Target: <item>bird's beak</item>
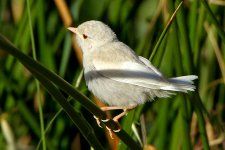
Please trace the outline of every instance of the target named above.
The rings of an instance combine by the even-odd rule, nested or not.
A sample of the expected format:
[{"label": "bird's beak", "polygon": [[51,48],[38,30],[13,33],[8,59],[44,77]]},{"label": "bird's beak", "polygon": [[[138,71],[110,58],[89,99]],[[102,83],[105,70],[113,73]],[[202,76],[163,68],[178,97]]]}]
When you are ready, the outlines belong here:
[{"label": "bird's beak", "polygon": [[72,27],[68,27],[67,29],[76,34],[77,34],[77,28]]},{"label": "bird's beak", "polygon": [[77,30],[77,28],[72,27],[68,27],[67,29],[79,36],[82,40],[83,38],[83,37]]}]

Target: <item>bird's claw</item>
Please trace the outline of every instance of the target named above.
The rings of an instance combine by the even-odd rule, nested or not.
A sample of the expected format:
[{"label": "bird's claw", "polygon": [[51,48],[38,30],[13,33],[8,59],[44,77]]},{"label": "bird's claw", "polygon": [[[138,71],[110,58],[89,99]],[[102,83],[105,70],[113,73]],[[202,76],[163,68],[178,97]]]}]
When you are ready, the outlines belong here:
[{"label": "bird's claw", "polygon": [[94,117],[97,123],[100,128],[103,128],[101,125],[100,119],[94,115],[93,117]]},{"label": "bird's claw", "polygon": [[[112,140],[113,138],[114,140],[113,136],[113,132],[120,132],[121,131],[121,127],[118,121],[119,120],[113,119],[116,124],[117,124],[118,128],[119,129],[114,130],[110,129],[107,125],[106,128],[109,132],[109,134]],[[94,117],[98,125],[98,126],[102,128],[101,123],[101,121],[105,123],[109,121],[110,119],[101,120],[97,117],[95,115],[92,117]]]},{"label": "bird's claw", "polygon": [[[113,119],[114,121],[117,125],[118,126],[118,129],[115,130],[110,129],[107,125],[106,128],[109,131],[109,135],[110,135],[111,139],[115,139],[113,138],[113,132],[120,132],[121,131],[121,125],[119,124],[118,120],[115,120]],[[114,131],[112,132],[112,131]]]},{"label": "bird's claw", "polygon": [[120,132],[121,130],[121,126],[119,122],[117,121],[119,120],[115,120],[113,117],[114,122],[117,124],[118,128],[118,129],[112,131],[115,132]]}]

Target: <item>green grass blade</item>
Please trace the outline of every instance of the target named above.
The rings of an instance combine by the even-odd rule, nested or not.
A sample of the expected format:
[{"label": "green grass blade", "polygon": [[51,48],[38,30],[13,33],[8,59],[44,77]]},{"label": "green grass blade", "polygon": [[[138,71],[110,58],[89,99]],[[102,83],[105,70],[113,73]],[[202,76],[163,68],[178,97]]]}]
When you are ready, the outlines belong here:
[{"label": "green grass blade", "polygon": [[58,89],[44,76],[39,74],[35,69],[31,68],[28,66],[26,66],[33,74],[42,84],[48,91],[57,101],[62,107],[64,110],[66,112],[73,122],[77,127],[89,143],[91,145],[96,149],[102,150],[104,149],[96,137],[93,129],[91,126],[84,118],[81,113],[76,112],[66,99]]},{"label": "green grass blade", "polygon": [[[197,121],[198,119],[198,124],[200,132],[200,134],[203,145],[204,150],[210,150],[208,139],[205,126],[205,122],[202,110],[200,106],[202,105],[198,102],[200,101],[201,101],[201,100],[198,94],[195,94],[195,96],[193,100],[191,98],[193,105],[194,103],[194,107],[197,117],[198,117]],[[197,102],[194,102],[195,101]]]},{"label": "green grass blade", "polygon": [[[40,90],[40,86],[38,80],[35,80],[36,84],[38,99],[39,115],[41,130],[41,137],[43,142],[42,146],[43,150],[46,150],[46,141],[44,131],[44,121],[42,107],[42,100]],[[29,23],[30,33],[32,48],[32,52],[34,60],[37,60],[36,53],[34,38],[32,24],[31,17],[30,6],[30,2],[29,0],[25,1],[27,2],[27,6],[28,18]]]},{"label": "green grass blade", "polygon": [[180,2],[180,3],[172,15],[163,31],[160,36],[156,44],[150,57],[149,59],[151,62],[153,58],[156,53],[157,50],[165,36],[172,22],[172,21],[174,18],[177,12],[181,6],[183,2]]},{"label": "green grass blade", "polygon": [[213,13],[208,4],[206,0],[201,0],[201,1],[209,15],[209,16],[216,27],[218,31],[218,33],[222,39],[222,40],[225,45],[225,32],[221,26],[220,25],[216,18],[216,17]]},{"label": "green grass blade", "polygon": [[[25,55],[18,50],[5,38],[1,35],[0,36],[0,48],[6,52],[10,53],[12,55],[18,59],[22,64],[31,68],[35,68],[36,72],[37,71],[44,76],[47,76],[52,82],[58,86],[68,94],[78,101],[90,112],[96,116],[100,119],[103,120],[107,119],[105,113],[103,112],[95,105],[85,96],[75,89],[68,83],[59,76],[52,72],[47,69],[40,64],[29,57]],[[140,149],[140,147],[123,129],[119,132],[114,133],[125,143],[131,148]],[[114,130],[118,129],[117,123],[115,123],[111,118],[109,121],[104,124],[108,126],[108,127]]]},{"label": "green grass blade", "polygon": [[60,65],[59,71],[59,75],[62,77],[64,77],[66,70],[66,68],[68,64],[71,53],[71,49],[72,51],[71,47],[72,43],[71,36],[68,32],[65,39],[65,41],[63,49],[62,59]]}]

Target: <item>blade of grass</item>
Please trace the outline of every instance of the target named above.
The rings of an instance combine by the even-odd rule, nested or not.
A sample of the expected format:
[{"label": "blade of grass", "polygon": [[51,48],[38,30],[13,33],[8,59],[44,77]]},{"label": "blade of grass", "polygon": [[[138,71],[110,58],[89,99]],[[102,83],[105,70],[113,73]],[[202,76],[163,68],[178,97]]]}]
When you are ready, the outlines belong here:
[{"label": "blade of grass", "polygon": [[[60,114],[63,110],[63,108],[60,108],[58,111],[52,118],[47,125],[45,129],[45,135],[47,132],[50,128],[55,120]],[[81,82],[82,77],[83,73],[83,71],[82,69],[76,81],[75,88],[78,88]],[[42,141],[42,140],[41,138],[36,148],[38,150]],[[67,100],[69,102],[73,99],[70,97],[68,97]]]},{"label": "blade of grass", "polygon": [[198,93],[197,92],[194,96],[194,98],[190,98],[193,104],[194,104],[194,108],[198,119],[197,118],[198,123],[199,131],[200,129],[200,134],[203,146],[203,149],[206,150],[210,150],[209,143],[208,144],[208,139],[205,126],[205,123],[202,110],[201,109],[201,101],[200,97]]},{"label": "blade of grass", "polygon": [[[184,72],[189,74],[193,72],[194,72],[193,58],[191,52],[192,52],[190,42],[190,40],[188,36],[189,34],[186,21],[184,18],[186,17],[183,9],[181,9],[181,13],[178,15],[177,16],[178,33],[180,33],[179,40],[180,49],[182,56],[185,56],[182,62]],[[194,93],[199,97],[193,100],[190,98],[189,98],[191,101],[195,109],[195,111],[197,115],[198,120],[198,124],[200,128],[200,134],[203,145],[205,150],[209,149],[208,139],[207,138],[204,120],[202,110],[204,110],[203,105],[199,105],[201,104],[201,100],[197,92]],[[180,0],[177,0],[178,4]]]},{"label": "blade of grass", "polygon": [[44,15],[45,10],[44,6],[45,1],[44,0],[40,0],[36,2],[39,7],[39,11],[37,15],[37,25],[38,43],[40,55],[40,62],[41,62],[51,70],[55,71],[56,70],[53,57],[53,50],[48,48],[47,42],[45,41],[48,41],[46,33],[46,24],[45,20],[47,19],[45,13]]},{"label": "blade of grass", "polygon": [[[0,49],[14,56],[15,57],[24,65],[34,68],[41,74],[48,77],[54,84],[58,86],[64,91],[78,101],[90,112],[96,116],[100,119],[103,120],[107,119],[105,113],[103,112],[95,105],[85,96],[75,89],[68,83],[59,76],[47,69],[43,66],[29,57],[25,55],[15,48],[5,37],[0,34]],[[123,130],[120,131],[115,133],[123,142],[127,144],[130,148],[141,149],[141,148],[127,133]],[[117,123],[115,123],[111,118],[109,121],[104,123],[107,126],[113,130],[115,130],[118,128]]]},{"label": "blade of grass", "polygon": [[166,26],[160,36],[155,46],[149,59],[151,62],[153,58],[156,53],[157,50],[161,43],[164,38],[164,37],[166,34],[172,22],[172,21],[174,18],[177,12],[181,6],[183,2],[184,1],[180,2],[180,3],[170,18]]},{"label": "blade of grass", "polygon": [[[191,74],[193,70],[193,68],[192,53],[188,31],[187,23],[185,19],[186,17],[185,12],[183,7],[181,7],[180,12],[176,17],[177,21],[178,33],[179,33],[178,37],[181,48],[180,47],[182,59],[183,61],[182,65],[185,74]],[[181,0],[176,0],[176,3],[180,3]]]},{"label": "blade of grass", "polygon": [[[35,71],[34,72],[32,71],[32,72],[42,83],[51,95],[56,99],[58,99],[57,102],[59,102],[62,107],[64,110],[68,115],[81,132],[89,143],[96,149],[103,149],[103,148],[100,143],[95,136],[94,132],[90,124],[86,121],[82,115],[83,114],[77,113],[79,112],[74,111],[73,107],[67,102],[65,98],[57,88],[49,81],[40,75],[39,77],[38,73],[34,73]],[[29,69],[31,70],[33,69]]]},{"label": "blade of grass", "polygon": [[[182,134],[183,136],[182,132],[183,132],[181,124],[183,116],[182,118],[181,110],[177,115],[173,123],[173,126],[171,130],[172,130],[172,133],[170,141],[170,145],[169,149],[172,150],[176,150],[180,149],[178,150],[182,149],[182,144],[184,139],[183,138],[181,139]],[[179,100],[178,98],[177,100]]]},{"label": "blade of grass", "polygon": [[[50,128],[55,120],[60,114],[63,110],[63,108],[60,108],[60,109],[53,117],[46,126],[44,133],[46,135],[47,132]],[[44,139],[40,138],[39,142],[36,147],[36,150],[39,150],[40,148],[40,146],[43,140]]]},{"label": "blade of grass", "polygon": [[[170,122],[170,118],[168,116],[169,113],[174,111],[171,108],[172,103],[172,99],[164,99],[166,100],[159,102],[161,103],[160,106],[161,109],[157,111],[158,115],[157,114],[158,126],[158,130],[157,137],[155,140],[155,144],[156,142],[157,149],[166,149],[167,145],[168,145],[167,140],[168,134],[170,134],[170,132],[168,132]],[[166,45],[163,55],[163,59],[161,61],[160,65],[160,69],[164,71],[165,74],[170,76],[172,75],[173,65],[172,61],[171,61],[173,58],[174,57],[172,51],[174,49],[175,41],[173,32],[172,28],[169,29],[171,29],[167,37],[165,45]],[[172,10],[174,10],[173,8]],[[174,24],[170,24],[172,25]],[[169,26],[171,27],[173,26]],[[169,66],[171,67],[168,67]]]},{"label": "blade of grass", "polygon": [[194,46],[193,48],[195,42],[197,38],[196,36],[197,34],[196,35],[197,29],[196,30],[197,26],[197,22],[199,18],[199,15],[195,15],[198,14],[199,9],[198,8],[200,2],[198,1],[192,1],[192,4],[190,6],[189,21],[190,35],[190,41],[192,48],[192,50],[194,50]]},{"label": "blade of grass", "polygon": [[51,95],[53,97],[54,97],[68,115],[88,142],[92,146],[96,149],[102,150],[104,149],[96,137],[93,129],[91,126],[84,118],[81,113],[76,112],[70,104],[58,89],[44,76],[38,73],[35,69],[31,68],[28,66],[26,66],[32,73],[42,84],[47,90]]},{"label": "blade of grass", "polygon": [[225,66],[224,61],[222,56],[221,51],[218,44],[217,43],[215,36],[213,33],[213,30],[210,30],[210,28],[208,24],[204,24],[206,25],[204,26],[209,38],[209,39],[211,43],[216,56],[220,69],[223,79],[224,85],[225,83]]},{"label": "blade of grass", "polygon": [[[42,104],[42,100],[40,90],[40,86],[38,80],[35,80],[36,84],[38,99],[39,117],[41,129],[41,139],[43,139],[42,146],[43,150],[46,150],[46,141],[44,131],[44,120],[43,115]],[[32,24],[31,18],[30,5],[30,1],[28,0],[26,0],[27,6],[28,19],[29,23],[30,34],[32,47],[32,52],[34,60],[37,60],[36,53],[34,38]]]},{"label": "blade of grass", "polygon": [[168,137],[168,128],[169,120],[168,116],[170,104],[171,102],[169,100],[165,100],[160,106],[161,108],[158,115],[157,120],[158,118],[158,122],[161,122],[158,125],[158,134],[157,132],[158,136],[156,137],[158,137],[156,141],[157,149],[166,149],[167,145],[166,140],[167,135]]},{"label": "blade of grass", "polygon": [[39,125],[38,127],[38,122],[35,118],[35,117],[29,109],[22,101],[22,100],[19,99],[18,102],[18,106],[20,114],[21,112],[22,117],[27,123],[34,133],[35,134],[39,137],[41,138],[40,129]]},{"label": "blade of grass", "polygon": [[[24,102],[22,99],[19,99],[18,102],[19,113],[21,114],[23,119],[26,123],[27,124],[29,124],[29,126],[36,136],[40,138],[41,140],[42,136],[41,138],[40,126],[39,128],[38,123],[36,119],[34,118],[37,117],[33,114],[32,113],[30,109],[29,111],[29,108]],[[46,143],[47,149],[52,150],[52,144],[49,138],[48,137],[44,137],[47,139],[45,140],[49,142],[48,143],[47,145]]]},{"label": "blade of grass", "polygon": [[[194,49],[192,49],[194,57],[194,64],[196,67],[198,63],[198,66],[201,59],[198,58],[200,58],[201,50],[201,46],[200,46],[202,35],[203,37],[203,27],[202,29],[203,24],[205,21],[205,19],[206,15],[205,10],[201,4],[199,9],[198,7],[198,15],[194,14],[194,15],[198,16],[198,19],[195,21],[197,22],[196,27],[196,31],[192,34],[190,33],[190,39],[193,39],[194,37],[193,43],[194,41],[192,48]],[[190,29],[190,32],[191,32],[192,29]]]},{"label": "blade of grass", "polygon": [[[181,12],[178,16],[177,14],[177,19],[178,29],[180,34],[180,38],[179,38],[181,54],[187,59],[182,61],[184,72],[189,74],[193,72],[194,70],[193,60],[191,59],[192,57],[191,51],[190,40],[188,36],[187,24],[184,19],[185,17],[183,11],[181,11]],[[202,110],[204,110],[203,105],[199,105],[201,102],[201,100],[198,94],[194,93],[199,97],[194,99],[196,100],[195,101],[190,98],[191,101],[195,109],[195,111],[197,115],[199,128],[200,128],[200,134],[204,149],[209,149],[209,146],[207,137],[206,133],[205,124],[203,116]],[[179,3],[179,0],[178,1]]]},{"label": "blade of grass", "polygon": [[22,64],[31,66],[43,74],[43,75],[48,76],[51,81],[58,86],[62,88],[65,92],[69,94],[83,105],[86,109],[94,114],[103,120],[106,119],[106,115],[96,106],[95,106],[93,102],[85,96],[75,89],[67,82],[59,76],[53,72],[52,72],[39,63],[34,61],[33,59],[28,56],[25,55],[14,47],[5,37],[0,34],[0,47],[1,49],[17,58]]},{"label": "blade of grass", "polygon": [[[179,123],[181,126],[183,132],[182,133],[182,148],[185,150],[193,149],[192,148],[190,134],[190,122],[189,124],[190,117],[188,114],[188,108],[187,110],[188,103],[191,103],[185,97],[183,94],[181,98],[180,95],[176,100],[180,102],[179,105],[180,106],[179,109],[181,115],[180,116],[181,118]],[[172,37],[173,40],[171,40],[172,45],[171,48],[173,47],[173,56],[175,56],[175,60],[178,62],[174,64],[176,65],[175,66],[177,75],[182,75],[184,74],[184,70],[181,64],[183,63],[181,59],[181,52],[182,46],[179,40],[178,35],[178,27],[176,18],[174,22],[173,26],[174,25]],[[172,9],[174,9],[173,7],[175,6],[171,5]],[[171,45],[170,43],[169,45]]]},{"label": "blade of grass", "polygon": [[[154,63],[155,61],[157,66],[161,66],[162,61],[161,61],[164,56],[166,45],[168,41],[163,40],[166,35],[167,38],[166,34],[169,29],[176,14],[182,4],[182,2],[181,2],[170,18],[166,26],[161,34],[159,39],[156,44],[151,55],[149,59],[151,62],[153,59],[153,58],[157,57],[157,59],[154,59]],[[160,112],[160,113],[162,117],[159,117],[154,123],[151,128],[150,133],[149,131],[147,138],[148,136],[148,142],[153,143],[154,141],[159,142],[160,142],[160,140],[164,140],[165,138],[164,134],[166,130],[165,125],[162,125],[161,121],[163,121],[163,123],[167,123],[169,121],[167,120],[163,120],[164,115],[166,111],[164,111]],[[158,132],[162,133],[160,134],[162,135],[158,137],[162,139],[158,140],[156,139],[158,139],[157,134],[158,136]],[[162,47],[160,51],[157,51],[161,45]],[[164,147],[164,144],[159,146],[160,148]],[[157,53],[158,55],[156,56],[156,51],[161,53]],[[158,129],[158,127],[160,127],[160,132]],[[161,131],[161,129],[162,128],[165,130]],[[157,147],[159,144],[158,142]],[[164,67],[163,71],[165,69]],[[167,106],[166,103],[165,106]],[[158,119],[161,118],[163,119]]]},{"label": "blade of grass", "polygon": [[66,70],[66,69],[69,59],[71,52],[71,48],[72,42],[71,38],[70,33],[67,33],[66,36],[64,45],[63,50],[62,59],[60,64],[59,75],[62,77],[64,77]]},{"label": "blade of grass", "polygon": [[220,27],[220,25],[212,11],[209,6],[206,0],[201,0],[201,1],[209,15],[209,16],[211,19],[213,23],[216,27],[216,28],[218,31],[218,33],[222,39],[223,43],[225,43],[225,33],[222,27]]}]

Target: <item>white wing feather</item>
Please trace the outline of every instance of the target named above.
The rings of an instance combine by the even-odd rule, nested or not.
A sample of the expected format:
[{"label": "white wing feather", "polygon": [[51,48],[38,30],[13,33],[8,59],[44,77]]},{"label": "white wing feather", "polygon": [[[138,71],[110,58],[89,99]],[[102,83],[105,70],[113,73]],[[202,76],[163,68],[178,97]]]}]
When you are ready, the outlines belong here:
[{"label": "white wing feather", "polygon": [[[147,88],[154,89],[161,89],[161,87],[167,86],[170,84],[167,79],[165,79],[159,71],[146,59],[142,57],[137,57],[134,53],[130,52],[133,51],[128,47],[126,45],[122,44],[121,46],[120,44],[120,50],[116,49],[116,46],[112,47],[113,46],[105,48],[109,54],[110,53],[112,54],[111,55],[118,56],[113,58],[113,56],[112,57],[107,59],[102,59],[104,58],[99,59],[99,57],[103,57],[107,55],[104,54],[104,50],[98,50],[98,52],[102,54],[94,54],[94,58],[96,55],[96,58],[92,60],[93,65],[97,72],[106,77],[119,82],[131,84]],[[124,53],[128,54],[126,56],[118,54],[119,53]],[[110,50],[112,49],[113,51],[113,55]],[[126,58],[128,57],[132,57],[130,59]],[[120,58],[124,56],[125,58]]]},{"label": "white wing feather", "polygon": [[121,42],[115,42],[114,45],[110,43],[110,47],[103,47],[91,54],[93,59],[92,60],[93,66],[98,73],[107,78],[120,82],[139,86],[151,89],[157,89],[175,91],[179,91],[183,92],[192,91],[196,88],[192,85],[192,81],[198,77],[193,75],[174,78],[166,79],[159,70],[152,65],[147,59],[141,56],[137,57],[130,48]]}]

